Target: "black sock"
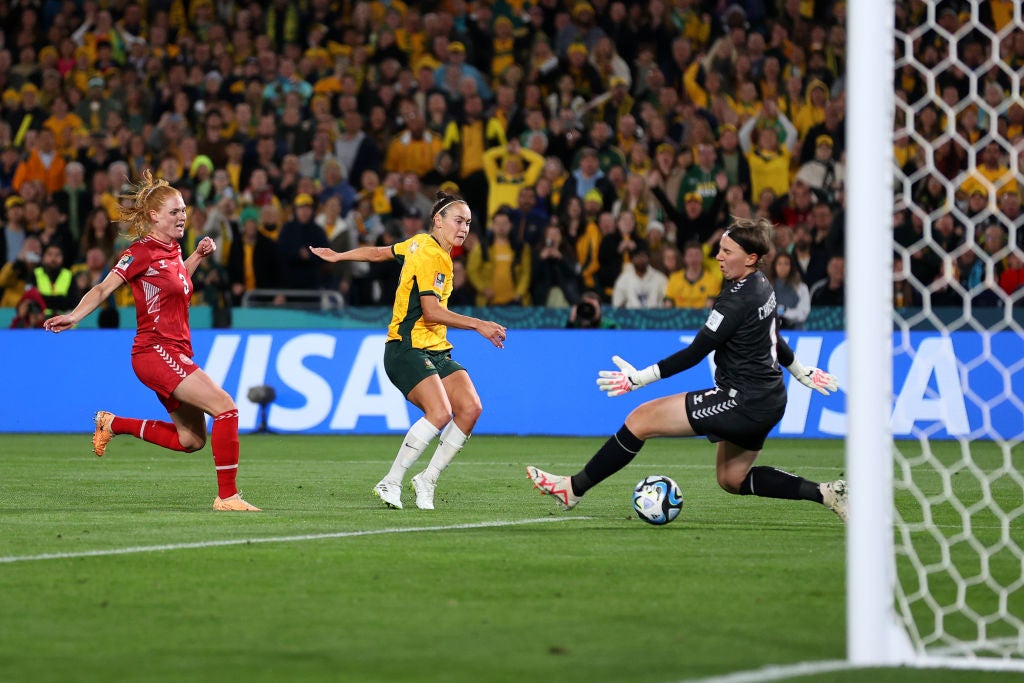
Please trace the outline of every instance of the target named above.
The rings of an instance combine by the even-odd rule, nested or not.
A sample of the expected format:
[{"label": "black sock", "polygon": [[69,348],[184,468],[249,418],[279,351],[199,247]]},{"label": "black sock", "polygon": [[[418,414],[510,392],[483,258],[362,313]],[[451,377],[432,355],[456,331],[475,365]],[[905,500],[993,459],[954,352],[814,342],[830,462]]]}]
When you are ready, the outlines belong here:
[{"label": "black sock", "polygon": [[750,469],[739,490],[739,495],[754,495],[762,497],[796,500],[809,500],[822,503],[822,496],[818,488],[818,484],[789,473],[771,467],[759,466]]},{"label": "black sock", "polygon": [[571,476],[571,483],[574,495],[581,496],[588,490],[628,465],[643,446],[645,442],[634,435],[624,424],[615,435],[609,438],[578,474]]}]

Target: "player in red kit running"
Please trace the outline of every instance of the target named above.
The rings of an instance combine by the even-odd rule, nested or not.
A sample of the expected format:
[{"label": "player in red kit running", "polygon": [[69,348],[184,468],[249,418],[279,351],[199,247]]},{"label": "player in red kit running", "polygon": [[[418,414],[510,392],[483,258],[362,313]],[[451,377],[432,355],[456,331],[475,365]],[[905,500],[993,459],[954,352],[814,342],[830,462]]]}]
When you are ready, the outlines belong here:
[{"label": "player in red kit running", "polygon": [[239,457],[238,412],[233,399],[194,363],[189,329],[189,304],[193,286],[191,278],[202,259],[216,251],[216,244],[209,236],[202,239],[188,258],[183,260],[178,240],[184,235],[187,209],[181,193],[163,180],[155,180],[147,170],[135,193],[129,196],[131,206],[121,207],[121,220],[135,242],[126,250],[106,278],[86,294],[76,308],[68,314],[55,316],[45,321],[44,328],[56,333],[72,328],[124,284],[130,284],[136,304],[137,328],[132,351],[132,366],[138,378],[157,395],[170,414],[171,422],[120,417],[106,411],[97,412],[93,444],[96,455],[100,457],[115,434],[128,434],[172,450],[192,453],[204,447],[207,439],[205,414],[213,416],[211,440],[219,492],[213,504],[214,511],[260,511],[241,497],[235,485]]}]

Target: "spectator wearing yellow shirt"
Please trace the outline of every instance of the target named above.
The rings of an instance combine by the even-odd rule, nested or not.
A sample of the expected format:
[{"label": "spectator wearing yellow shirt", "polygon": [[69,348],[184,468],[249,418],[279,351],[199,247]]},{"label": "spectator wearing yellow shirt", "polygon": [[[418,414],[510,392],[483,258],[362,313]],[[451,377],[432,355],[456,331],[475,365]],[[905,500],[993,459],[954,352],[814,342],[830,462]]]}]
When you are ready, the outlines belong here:
[{"label": "spectator wearing yellow shirt", "polygon": [[[765,188],[773,190],[776,196],[780,196],[788,191],[790,174],[790,167],[793,151],[788,144],[781,144],[778,128],[763,118],[751,118],[742,127],[739,132],[741,146],[746,154],[751,176],[751,197],[757,198]],[[779,112],[775,120],[786,130],[786,138],[795,146],[797,142],[797,134],[793,125],[785,115]],[[757,128],[757,145],[752,144],[751,137]]]},{"label": "spectator wearing yellow shirt", "polygon": [[621,119],[626,116],[630,116],[635,107],[635,100],[629,93],[629,82],[624,78],[616,74],[609,77],[609,90],[605,93],[596,97],[588,103],[587,107],[592,110],[593,120],[606,122],[611,128],[617,130]]},{"label": "spectator wearing yellow shirt", "polygon": [[760,115],[763,105],[757,90],[756,84],[752,81],[745,81],[739,85],[737,89],[736,98],[732,104],[732,108],[737,116],[738,121],[743,122],[756,118]]},{"label": "spectator wearing yellow shirt", "polygon": [[[757,82],[758,90],[761,98],[782,96],[785,85],[785,81],[782,77],[781,63],[779,57],[774,54],[766,54],[763,60],[761,72],[761,76]],[[757,34],[752,32],[752,36]]]},{"label": "spectator wearing yellow shirt", "polygon": [[[551,218],[552,222],[556,220],[576,252],[576,260],[580,267],[579,277],[584,287],[592,289],[596,286],[595,277],[599,267],[598,254],[602,238],[602,234],[597,224],[585,215],[582,200],[576,196],[567,201],[558,215]],[[614,218],[607,212],[607,219],[610,223],[610,230],[614,228]]]},{"label": "spectator wearing yellow shirt", "polygon": [[4,263],[0,270],[0,306],[7,308],[17,306],[25,292],[34,281],[34,269],[41,263],[43,247],[38,236],[34,234],[26,234],[21,245],[14,258]]},{"label": "spectator wearing yellow shirt", "polygon": [[459,173],[459,186],[465,199],[474,213],[481,213],[487,205],[489,179],[484,169],[484,152],[489,149],[499,147],[503,148],[507,143],[505,131],[497,119],[484,117],[484,103],[479,94],[472,94],[464,100],[462,115],[459,119],[450,121],[445,130],[442,147],[449,152],[458,165]]},{"label": "spectator wearing yellow shirt", "polygon": [[803,78],[799,75],[794,75],[787,78],[785,82],[785,92],[779,94],[777,101],[778,108],[792,121],[796,121],[801,115],[802,110],[807,106],[803,92]]},{"label": "spectator wearing yellow shirt", "polygon": [[493,52],[491,56],[490,73],[493,79],[493,85],[495,89],[501,86],[501,79],[508,69],[516,65],[516,57],[515,53],[516,43],[515,29],[512,21],[506,16],[499,15],[493,21],[493,38],[492,42]]},{"label": "spectator wearing yellow shirt", "polygon": [[670,273],[666,290],[666,299],[673,307],[702,309],[709,308],[721,291],[722,279],[721,273],[706,265],[702,244],[696,240],[685,243],[683,250],[683,267]]},{"label": "spectator wearing yellow shirt", "polygon": [[1024,135],[1024,106],[1019,102],[1011,102],[1007,108],[1001,122],[1005,121],[1006,127],[1004,138],[1008,140],[1015,140]]},{"label": "spectator wearing yellow shirt", "polygon": [[531,305],[530,291],[532,264],[531,250],[527,245],[515,243],[511,238],[512,223],[506,211],[500,211],[492,218],[490,234],[479,240],[470,251],[467,263],[467,274],[477,293],[477,306]]},{"label": "spectator wearing yellow shirt", "polygon": [[[982,150],[979,156],[980,162],[959,187],[964,196],[969,196],[978,191],[993,197],[1004,192],[1019,192],[1019,185],[1010,167],[1002,163],[1002,149],[996,141],[990,141]],[[996,192],[991,192],[989,188],[994,188]]]},{"label": "spectator wearing yellow shirt", "polygon": [[82,119],[70,110],[67,98],[63,95],[59,95],[52,101],[50,109],[51,115],[44,121],[42,125],[53,132],[58,152],[65,157],[72,158],[76,152],[74,131],[84,125]]},{"label": "spectator wearing yellow shirt", "polygon": [[425,120],[416,107],[414,102],[404,98],[398,108],[407,128],[389,142],[383,170],[402,173],[411,172],[423,176],[433,169],[436,156],[442,151],[442,140],[426,130]]},{"label": "spectator wearing yellow shirt", "polygon": [[825,109],[829,101],[829,91],[827,85],[819,80],[814,80],[807,86],[804,105],[795,116],[793,122],[800,137],[805,138],[809,130],[814,126],[825,121]]},{"label": "spectator wearing yellow shirt", "polygon": [[502,206],[514,207],[517,203],[520,189],[524,186],[530,186],[537,182],[545,163],[544,157],[529,149],[522,147],[517,139],[513,139],[507,146],[492,148],[483,153],[484,172],[488,181],[488,223]]}]

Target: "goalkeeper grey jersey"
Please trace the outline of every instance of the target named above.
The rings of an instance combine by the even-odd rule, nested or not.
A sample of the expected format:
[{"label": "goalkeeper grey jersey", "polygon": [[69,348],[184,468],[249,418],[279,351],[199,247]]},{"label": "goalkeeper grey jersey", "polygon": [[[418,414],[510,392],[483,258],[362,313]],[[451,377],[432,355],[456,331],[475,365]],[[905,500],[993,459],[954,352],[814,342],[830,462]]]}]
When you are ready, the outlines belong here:
[{"label": "goalkeeper grey jersey", "polygon": [[735,389],[739,394],[739,402],[752,412],[771,411],[786,403],[786,391],[776,353],[776,343],[778,331],[775,294],[773,288],[761,271],[756,271],[741,280],[724,282],[722,290],[704,325],[704,333],[710,335],[717,343],[714,359],[717,366],[715,376],[716,385],[724,389]]}]

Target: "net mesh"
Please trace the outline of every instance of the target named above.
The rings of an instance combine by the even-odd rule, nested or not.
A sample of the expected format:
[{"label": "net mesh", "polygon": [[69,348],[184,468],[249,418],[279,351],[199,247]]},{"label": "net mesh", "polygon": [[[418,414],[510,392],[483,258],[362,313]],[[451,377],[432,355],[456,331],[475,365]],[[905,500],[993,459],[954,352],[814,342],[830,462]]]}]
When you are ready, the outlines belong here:
[{"label": "net mesh", "polygon": [[910,366],[907,383],[920,382],[911,403],[902,403],[908,387],[901,388],[893,418],[895,445],[896,608],[920,655],[1024,659],[1024,455],[1020,446],[1024,432],[1024,332],[1020,321],[1024,287],[1019,286],[1024,240],[1024,214],[1020,209],[1022,154],[1024,150],[1024,107],[1021,103],[1021,73],[1024,68],[1024,25],[1019,2],[969,0],[957,3],[896,3],[895,100],[896,211],[894,215],[894,307],[898,336],[893,363]]}]

